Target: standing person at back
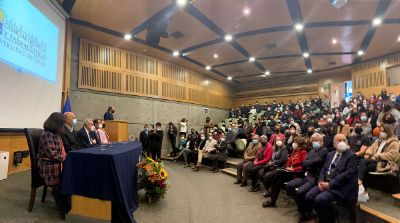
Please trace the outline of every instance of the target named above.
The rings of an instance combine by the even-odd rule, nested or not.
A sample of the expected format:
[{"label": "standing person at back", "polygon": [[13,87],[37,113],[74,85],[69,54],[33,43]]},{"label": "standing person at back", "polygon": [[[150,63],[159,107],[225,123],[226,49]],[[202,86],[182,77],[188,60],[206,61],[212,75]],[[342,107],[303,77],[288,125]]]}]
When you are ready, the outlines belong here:
[{"label": "standing person at back", "polygon": [[207,135],[211,132],[209,131],[214,128],[214,124],[211,122],[210,117],[206,117],[206,122],[204,124],[205,135]]},{"label": "standing person at back", "polygon": [[150,138],[149,125],[147,124],[144,125],[144,130],[140,132],[140,134],[139,139],[142,144],[143,151],[147,156],[151,156],[151,145]]},{"label": "standing person at back", "polygon": [[184,118],[182,118],[180,124],[180,135],[184,135],[186,138],[188,128],[187,124],[187,120]]},{"label": "standing person at back", "polygon": [[151,147],[151,151],[152,159],[160,162],[161,160],[161,150],[163,138],[163,132],[161,128],[161,123],[159,122],[156,123],[156,127],[155,129],[151,131],[150,135]]},{"label": "standing person at back", "polygon": [[171,145],[171,152],[166,156],[171,157],[171,156],[175,157],[179,151],[177,147],[176,146],[177,129],[173,123],[171,122],[169,122],[168,133],[168,137],[170,141]]},{"label": "standing person at back", "polygon": [[115,113],[115,108],[114,106],[110,106],[107,111],[104,115],[104,120],[114,120],[113,114]]}]

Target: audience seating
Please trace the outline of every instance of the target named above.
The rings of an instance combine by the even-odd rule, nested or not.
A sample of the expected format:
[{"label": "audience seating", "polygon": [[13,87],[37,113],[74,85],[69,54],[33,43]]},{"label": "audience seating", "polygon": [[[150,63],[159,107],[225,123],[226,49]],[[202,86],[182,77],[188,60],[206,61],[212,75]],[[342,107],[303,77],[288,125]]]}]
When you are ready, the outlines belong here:
[{"label": "audience seating", "polygon": [[42,186],[44,186],[43,188],[43,192],[41,201],[44,203],[47,192],[47,188],[39,174],[38,162],[37,157],[39,140],[41,136],[43,133],[43,129],[38,129],[29,128],[25,129],[25,131],[26,136],[29,149],[31,164],[31,193],[29,205],[28,210],[30,212],[32,212],[33,206],[35,201],[36,193],[36,189]]}]

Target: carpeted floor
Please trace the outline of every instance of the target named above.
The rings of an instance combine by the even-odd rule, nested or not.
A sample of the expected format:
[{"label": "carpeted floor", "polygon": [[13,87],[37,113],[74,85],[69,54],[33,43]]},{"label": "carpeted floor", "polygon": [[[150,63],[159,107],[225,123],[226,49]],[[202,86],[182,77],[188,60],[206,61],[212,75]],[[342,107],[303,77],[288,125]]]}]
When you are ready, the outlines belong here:
[{"label": "carpeted floor", "polygon": [[[292,200],[286,200],[281,198],[278,203],[278,208],[265,209],[260,206],[264,200],[261,196],[262,192],[253,193],[247,192],[248,188],[242,188],[233,184],[234,178],[221,173],[213,174],[206,167],[199,172],[194,172],[189,168],[183,168],[183,164],[173,164],[166,160],[166,167],[169,172],[170,187],[166,198],[154,204],[148,204],[141,200],[140,206],[134,215],[137,222],[142,223],[208,223],[231,222],[235,223],[248,222],[262,222],[287,223],[296,222],[296,213],[294,204]],[[0,223],[32,223],[63,222],[50,195],[48,194],[47,203],[40,203],[41,189],[38,193],[34,208],[32,213],[27,212],[28,200],[30,192],[29,188],[30,182],[30,172],[27,171],[10,175],[6,181],[0,181]],[[144,200],[144,194],[140,192],[140,198]]]}]

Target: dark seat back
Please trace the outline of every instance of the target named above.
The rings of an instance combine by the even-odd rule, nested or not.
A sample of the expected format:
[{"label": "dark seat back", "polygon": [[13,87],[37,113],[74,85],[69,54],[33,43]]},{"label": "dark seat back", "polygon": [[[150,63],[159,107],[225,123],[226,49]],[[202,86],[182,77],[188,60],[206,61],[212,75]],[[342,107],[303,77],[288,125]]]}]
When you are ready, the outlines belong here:
[{"label": "dark seat back", "polygon": [[38,165],[38,150],[40,137],[41,137],[44,131],[43,129],[27,128],[25,130],[25,134],[26,136],[29,149],[31,164],[31,186],[32,188],[36,188],[41,186],[45,184],[44,183],[41,177],[40,177]]}]

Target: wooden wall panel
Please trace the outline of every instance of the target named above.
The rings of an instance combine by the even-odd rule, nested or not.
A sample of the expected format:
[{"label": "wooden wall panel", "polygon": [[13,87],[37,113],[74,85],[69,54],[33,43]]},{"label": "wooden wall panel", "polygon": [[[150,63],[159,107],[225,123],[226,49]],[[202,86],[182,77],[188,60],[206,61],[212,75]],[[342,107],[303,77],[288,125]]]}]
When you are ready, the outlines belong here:
[{"label": "wooden wall panel", "polygon": [[159,98],[216,107],[229,109],[233,103],[233,99],[232,91],[222,83],[216,80],[211,80],[201,75],[173,64],[171,64],[131,52],[95,43],[81,38],[80,43],[80,51],[78,81],[78,88],[140,96]]},{"label": "wooden wall panel", "polygon": [[386,68],[394,66],[400,65],[400,52],[392,55],[363,63],[353,66],[352,71],[353,93],[362,92],[365,96],[369,97],[373,94],[379,94],[382,88],[386,89],[388,93],[394,93],[398,95],[400,92],[400,86],[388,86],[387,79]]}]

